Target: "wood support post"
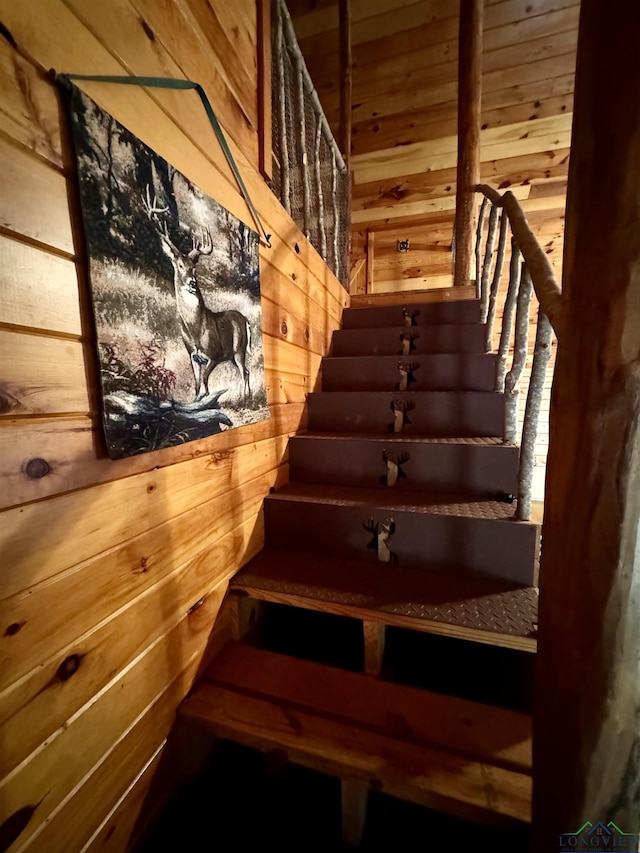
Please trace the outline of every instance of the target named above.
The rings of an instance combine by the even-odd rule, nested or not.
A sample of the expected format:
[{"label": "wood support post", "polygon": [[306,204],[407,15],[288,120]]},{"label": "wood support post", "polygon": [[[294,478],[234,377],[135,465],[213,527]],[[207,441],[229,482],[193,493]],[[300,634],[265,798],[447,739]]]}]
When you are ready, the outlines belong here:
[{"label": "wood support post", "polygon": [[230,620],[232,639],[237,642],[249,642],[257,639],[262,626],[266,606],[265,602],[260,601],[246,597],[233,594],[229,596]]},{"label": "wood support post", "polygon": [[366,253],[367,251],[366,270],[366,293],[373,293],[374,273],[374,262],[375,240],[375,232],[371,231],[367,231],[367,236]]},{"label": "wood support post", "polygon": [[460,6],[458,82],[458,151],[456,201],[454,286],[469,286],[473,243],[473,231],[475,196],[475,187],[479,184],[480,176],[481,79],[482,75],[482,44],[484,0],[461,0]]},{"label": "wood support post", "polygon": [[272,177],[272,33],[271,0],[258,0],[257,7],[258,71],[258,131],[259,153],[259,169],[262,175],[269,181]]},{"label": "wood support post", "polygon": [[339,145],[347,168],[350,173],[351,127],[352,87],[352,64],[350,0],[339,0],[339,28],[340,50],[340,109],[339,132]]},{"label": "wood support post", "polygon": [[382,623],[367,621],[363,621],[364,655],[364,669],[366,674],[378,677],[382,674],[385,642],[386,636],[386,626]]},{"label": "wood support post", "polygon": [[347,845],[358,848],[361,842],[365,826],[367,805],[369,790],[368,785],[358,780],[344,778],[341,780],[342,824],[343,842]]},{"label": "wood support post", "polygon": [[640,42],[640,4],[635,0],[619,0],[612,15],[610,6],[600,0],[582,0],[565,241],[562,335],[559,340],[552,400],[542,555],[537,690],[534,724],[533,820],[535,853],[559,850],[559,833],[577,831],[585,822],[612,821],[625,833],[640,833],[640,669],[638,662],[640,644],[640,87],[632,83],[638,79],[637,47]]}]

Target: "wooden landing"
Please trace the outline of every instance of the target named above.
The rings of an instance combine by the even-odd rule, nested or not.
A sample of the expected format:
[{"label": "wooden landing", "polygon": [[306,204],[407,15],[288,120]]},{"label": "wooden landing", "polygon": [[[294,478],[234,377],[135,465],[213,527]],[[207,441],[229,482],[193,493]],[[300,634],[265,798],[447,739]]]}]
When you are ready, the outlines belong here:
[{"label": "wooden landing", "polygon": [[392,565],[314,557],[267,548],[258,554],[230,583],[231,592],[262,600],[352,617],[358,619],[530,652],[536,652],[537,609],[538,597],[536,588],[514,586],[492,578],[423,571]]},{"label": "wooden landing", "polygon": [[218,736],[266,751],[284,750],[289,760],[442,811],[481,821],[494,814],[522,822],[530,821],[531,779],[531,719],[528,715],[416,689],[238,644],[231,644],[223,651],[181,707],[181,716],[204,725]]},{"label": "wooden landing", "polygon": [[475,283],[468,286],[460,287],[434,288],[430,289],[351,295],[351,307],[385,306],[411,304],[472,299],[476,297],[476,288]]}]

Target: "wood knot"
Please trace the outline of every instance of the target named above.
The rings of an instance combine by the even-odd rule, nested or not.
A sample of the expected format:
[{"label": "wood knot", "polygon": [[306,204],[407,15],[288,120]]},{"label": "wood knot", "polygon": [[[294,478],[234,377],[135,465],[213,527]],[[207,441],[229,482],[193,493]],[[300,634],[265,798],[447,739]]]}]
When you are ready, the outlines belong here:
[{"label": "wood knot", "polygon": [[147,487],[147,492],[150,493],[151,493],[155,490],[156,486],[155,484],[149,484]]},{"label": "wood knot", "polygon": [[295,247],[295,251],[298,255],[300,252],[300,248],[298,244],[296,243],[295,242],[294,249]]},{"label": "wood knot", "polygon": [[20,631],[24,624],[24,623],[13,622],[7,627],[5,631],[5,636],[14,636]]},{"label": "wood knot", "polygon": [[202,597],[191,606],[187,612],[187,615],[190,615],[201,608],[204,604],[206,600],[207,596],[206,595]]},{"label": "wood knot", "polygon": [[32,479],[40,479],[47,475],[51,471],[49,464],[42,458],[31,458],[26,464],[25,469],[26,475]]},{"label": "wood knot", "polygon": [[310,339],[310,333],[308,328],[305,328],[304,333],[304,338],[307,343]]},{"label": "wood knot", "polygon": [[81,656],[77,654],[72,654],[66,658],[60,665],[56,673],[59,680],[65,682],[71,678],[79,669],[81,660]]},{"label": "wood knot", "polygon": [[133,570],[133,573],[136,574],[146,573],[148,569],[148,557],[144,556],[140,558],[139,562]]},{"label": "wood knot", "polygon": [[288,327],[286,321],[283,320],[280,328],[282,336],[286,336],[288,332]]},{"label": "wood knot", "polygon": [[141,25],[143,30],[147,36],[151,41],[155,41],[155,35],[150,25],[143,19],[141,19]]}]

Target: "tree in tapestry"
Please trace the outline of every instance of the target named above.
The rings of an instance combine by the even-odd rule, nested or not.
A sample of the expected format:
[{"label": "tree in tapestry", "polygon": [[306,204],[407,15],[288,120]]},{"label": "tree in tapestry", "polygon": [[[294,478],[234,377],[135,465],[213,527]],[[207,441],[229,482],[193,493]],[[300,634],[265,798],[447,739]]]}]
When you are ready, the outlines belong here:
[{"label": "tree in tapestry", "polygon": [[261,327],[258,235],[156,154],[74,85],[69,95],[97,339],[103,397],[103,418],[109,456],[117,458],[172,446],[267,418]]}]

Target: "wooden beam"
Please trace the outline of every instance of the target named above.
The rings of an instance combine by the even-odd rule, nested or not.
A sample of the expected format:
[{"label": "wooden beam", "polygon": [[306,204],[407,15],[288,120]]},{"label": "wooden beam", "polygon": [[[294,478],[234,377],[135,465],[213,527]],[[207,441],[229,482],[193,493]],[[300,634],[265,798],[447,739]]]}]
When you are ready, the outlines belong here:
[{"label": "wooden beam", "polygon": [[258,132],[259,154],[259,169],[262,175],[269,181],[272,177],[272,35],[271,12],[271,0],[258,0],[257,7],[257,38],[258,60]]},{"label": "wooden beam", "polygon": [[[541,573],[538,677],[534,745],[534,850],[539,853],[557,850],[560,833],[578,830],[586,822],[613,822],[626,833],[640,833],[640,734],[637,721],[640,704],[640,619],[640,553],[637,546],[640,515],[640,381],[638,371],[640,334],[640,88],[630,83],[637,78],[637,46],[640,41],[640,7],[636,0],[619,0],[615,17],[601,0],[582,0],[578,53],[574,127],[569,178],[564,286],[563,335],[559,341],[552,403]],[[606,188],[599,178],[606,167]]]},{"label": "wooden beam", "polygon": [[366,293],[372,292],[374,280],[374,262],[375,240],[375,232],[369,230],[367,234],[366,253],[367,251],[366,274]]},{"label": "wooden beam", "polygon": [[363,625],[364,653],[364,669],[366,674],[377,677],[381,676],[383,668],[386,633],[386,626],[382,623],[364,620]]},{"label": "wooden beam", "polygon": [[368,783],[346,777],[341,779],[342,830],[343,841],[345,845],[358,849],[360,846],[365,826],[369,789]]},{"label": "wooden beam", "polygon": [[454,277],[454,286],[468,286],[470,277],[475,196],[475,187],[480,181],[480,134],[481,126],[480,109],[482,78],[482,43],[484,0],[461,0],[460,13],[458,79],[458,146],[455,239],[456,251]]},{"label": "wooden beam", "polygon": [[351,127],[352,83],[351,19],[350,0],[339,0],[339,8],[340,62],[340,112],[339,135],[339,146],[343,154],[346,166],[350,171]]}]

